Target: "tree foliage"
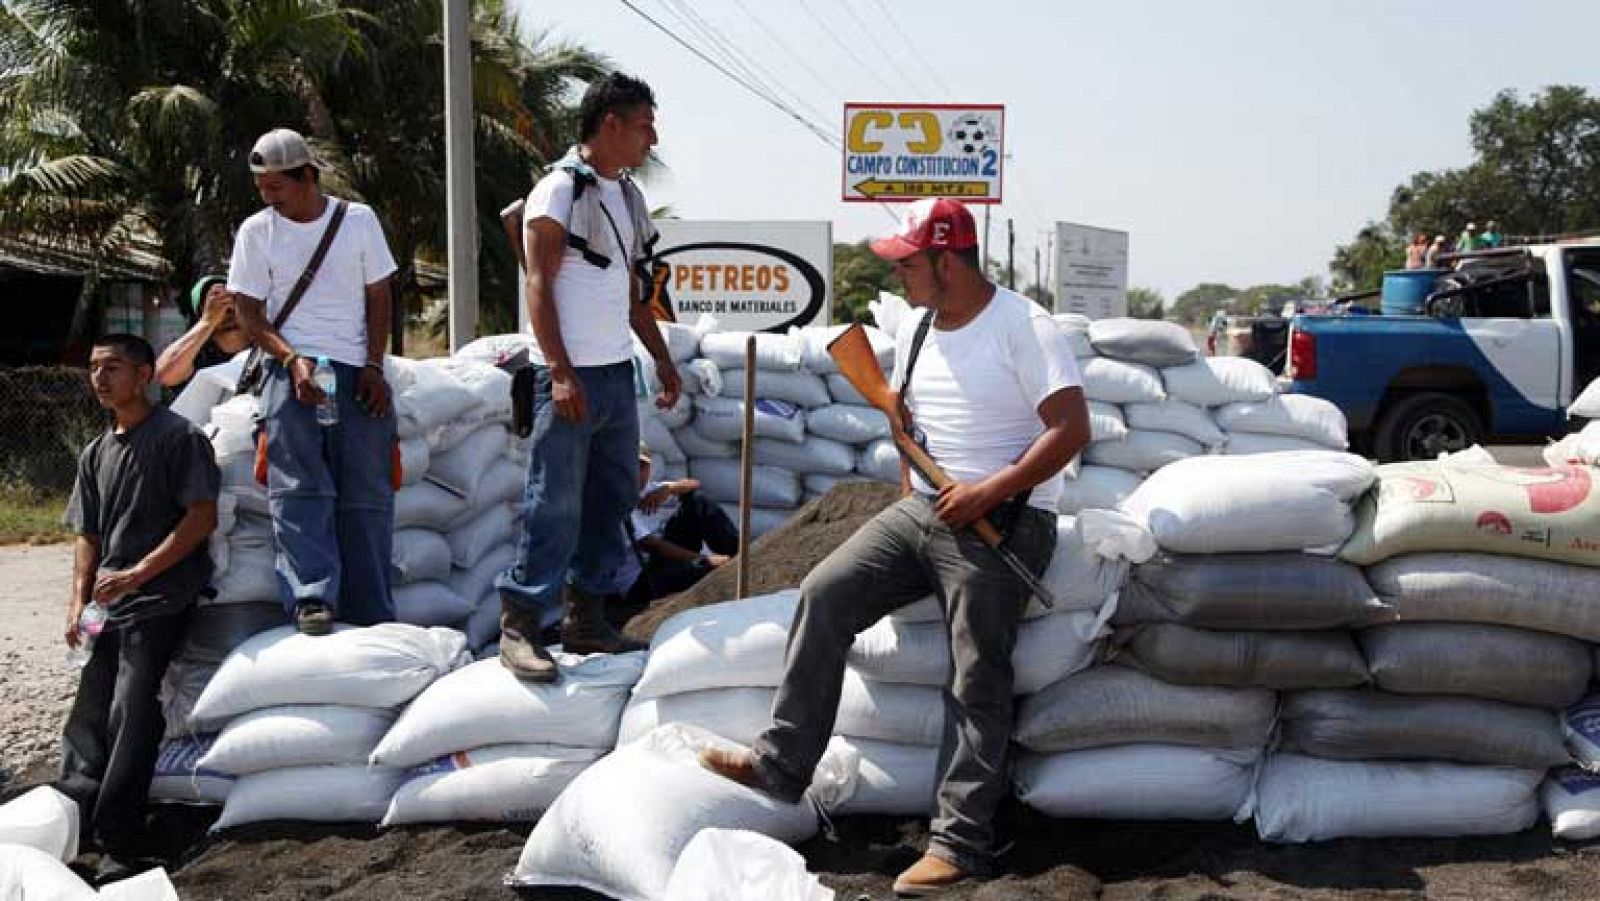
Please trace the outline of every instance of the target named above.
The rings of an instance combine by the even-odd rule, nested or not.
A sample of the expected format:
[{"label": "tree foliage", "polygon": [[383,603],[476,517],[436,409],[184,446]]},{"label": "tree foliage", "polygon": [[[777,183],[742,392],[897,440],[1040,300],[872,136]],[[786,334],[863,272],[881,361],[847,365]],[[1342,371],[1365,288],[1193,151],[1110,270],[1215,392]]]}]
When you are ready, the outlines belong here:
[{"label": "tree foliage", "polygon": [[1467,223],[1496,219],[1510,239],[1541,237],[1600,228],[1600,99],[1575,86],[1550,86],[1524,100],[1515,90],[1502,91],[1486,106],[1474,112],[1469,121],[1474,160],[1464,168],[1417,172],[1392,192],[1386,220],[1364,226],[1351,243],[1338,247],[1329,267],[1340,293],[1378,288],[1383,269],[1403,266],[1405,241],[1413,234],[1442,235],[1453,241]]},{"label": "tree foliage", "polygon": [[867,239],[853,244],[835,243],[833,248],[834,300],[833,321],[837,323],[861,322],[870,324],[871,320],[868,303],[877,300],[880,290],[899,294],[902,290],[897,280],[893,277],[891,264],[871,252]]},{"label": "tree foliage", "polygon": [[1215,312],[1228,306],[1241,293],[1236,289],[1226,284],[1216,283],[1203,283],[1180,294],[1174,301],[1170,310],[1170,318],[1187,325],[1198,326],[1207,323]]},{"label": "tree foliage", "polygon": [[1133,287],[1127,291],[1128,315],[1133,318],[1150,319],[1163,319],[1165,311],[1165,300],[1159,292],[1153,289],[1141,287]]}]

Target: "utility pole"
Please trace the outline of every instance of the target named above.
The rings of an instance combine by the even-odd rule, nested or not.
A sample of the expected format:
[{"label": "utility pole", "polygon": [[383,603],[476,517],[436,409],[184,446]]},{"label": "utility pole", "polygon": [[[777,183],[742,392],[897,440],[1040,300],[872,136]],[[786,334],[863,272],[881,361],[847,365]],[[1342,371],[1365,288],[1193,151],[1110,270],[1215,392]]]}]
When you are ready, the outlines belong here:
[{"label": "utility pole", "polygon": [[1036,244],[1034,248],[1035,265],[1034,269],[1036,285],[1035,295],[1034,299],[1042,304],[1044,296],[1044,286],[1041,265],[1041,252],[1040,247]]},{"label": "utility pole", "polygon": [[991,204],[984,204],[984,219],[982,249],[982,270],[985,277],[989,277],[989,263],[991,256],[990,223]]},{"label": "utility pole", "polygon": [[447,184],[448,314],[449,346],[452,352],[476,338],[478,305],[477,234],[471,40],[469,0],[446,0],[444,29],[446,148]]},{"label": "utility pole", "polygon": [[1006,220],[1007,228],[1008,255],[1007,260],[1007,287],[1015,291],[1015,238],[1012,218]]}]

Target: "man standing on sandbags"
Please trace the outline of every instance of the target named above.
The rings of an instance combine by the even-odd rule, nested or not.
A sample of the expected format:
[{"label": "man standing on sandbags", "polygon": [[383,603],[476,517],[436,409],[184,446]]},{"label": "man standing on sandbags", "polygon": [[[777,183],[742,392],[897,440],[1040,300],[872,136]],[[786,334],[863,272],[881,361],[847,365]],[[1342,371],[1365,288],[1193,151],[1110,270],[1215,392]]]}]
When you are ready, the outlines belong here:
[{"label": "man standing on sandbags", "polygon": [[940,785],[927,853],[895,881],[895,892],[909,897],[933,894],[995,872],[994,814],[1007,789],[1007,760],[1013,717],[1011,653],[1030,590],[968,526],[985,516],[999,528],[1007,547],[1036,574],[1043,574],[1054,548],[1061,471],[1089,441],[1089,422],[1077,367],[1068,340],[1039,305],[986,279],[979,262],[974,218],[960,202],[940,198],[913,203],[900,234],[873,242],[872,251],[891,262],[913,305],[928,308],[915,327],[900,329],[894,378],[904,425],[955,481],[941,492],[901,464],[905,498],[873,518],[804,578],[770,726],[749,751],[705,751],[701,763],[728,778],[793,803],[803,795],[832,732],[848,652],[856,634],[896,609],[932,593],[939,599],[948,626],[953,672],[945,687],[946,721],[939,762]]},{"label": "man standing on sandbags", "polygon": [[216,524],[220,476],[209,440],[186,419],[146,399],[155,364],[153,348],[139,336],[118,334],[96,340],[90,357],[90,381],[100,405],[113,412],[114,424],[82,451],[65,521],[77,535],[73,584],[66,617],[65,642],[78,653],[90,645],[64,731],[59,789],[79,804],[83,831],[102,851],[96,882],[101,883],[131,875],[146,855],[143,809],[166,726],[158,693],[170,661],[180,649],[196,600],[208,587],[213,570],[206,543]]},{"label": "man standing on sandbags", "polygon": [[[248,159],[265,208],[246,219],[236,235],[228,282],[241,322],[264,357],[260,401],[267,479],[276,547],[275,570],[287,612],[303,635],[328,635],[335,619],[362,626],[395,619],[390,583],[394,499],[392,481],[396,423],[383,363],[392,317],[389,277],[397,268],[375,213],[366,205],[329,197],[320,190],[320,164],[300,134],[282,127],[260,137]],[[331,398],[318,381],[327,377],[326,361],[335,385]]]},{"label": "man standing on sandbags", "polygon": [[539,354],[533,361],[532,439],[524,524],[516,563],[496,580],[502,596],[500,658],[519,679],[550,682],[558,677],[557,666],[538,638],[563,608],[560,638],[570,653],[620,652],[644,647],[617,632],[604,616],[603,603],[630,554],[623,526],[637,500],[639,426],[630,327],[653,356],[662,391],[655,403],[664,408],[677,401],[681,380],[643,295],[638,267],[647,262],[658,236],[644,197],[626,171],[644,164],[656,139],[653,92],[643,82],[615,72],[591,84],[580,103],[581,140],[530,192],[522,212],[526,263],[525,298]]}]

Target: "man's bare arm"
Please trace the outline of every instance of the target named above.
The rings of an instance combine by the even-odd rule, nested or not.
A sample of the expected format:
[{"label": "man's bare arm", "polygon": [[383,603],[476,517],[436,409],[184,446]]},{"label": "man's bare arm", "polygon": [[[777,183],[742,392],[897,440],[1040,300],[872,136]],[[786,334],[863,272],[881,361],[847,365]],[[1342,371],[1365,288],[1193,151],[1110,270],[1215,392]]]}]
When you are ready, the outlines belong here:
[{"label": "man's bare arm", "polygon": [[1007,499],[1044,481],[1064,469],[1087,444],[1090,436],[1087,408],[1081,387],[1059,389],[1040,403],[1036,411],[1046,427],[1019,459],[974,485],[956,484],[941,491],[936,509],[941,519],[956,528],[968,526]]},{"label": "man's bare arm", "polygon": [[126,570],[105,573],[95,581],[93,594],[95,601],[108,602],[128,592],[136,590],[187,557],[209,538],[217,523],[217,503],[213,500],[195,502],[188,506],[184,517],[160,544],[136,564]]},{"label": "man's bare arm", "polygon": [[390,278],[385,278],[365,286],[365,314],[367,333],[366,363],[382,366],[393,323],[393,301]]},{"label": "man's bare arm", "polygon": [[522,223],[525,206],[525,199],[518,199],[501,211],[501,219],[504,230],[509,243],[512,248],[518,267],[525,272],[527,268],[527,258],[522,233]]},{"label": "man's bare arm", "polygon": [[264,302],[260,299],[244,294],[236,293],[237,311],[241,327],[249,341],[260,348],[267,354],[281,362],[292,353],[293,349],[272,325],[266,316]]}]

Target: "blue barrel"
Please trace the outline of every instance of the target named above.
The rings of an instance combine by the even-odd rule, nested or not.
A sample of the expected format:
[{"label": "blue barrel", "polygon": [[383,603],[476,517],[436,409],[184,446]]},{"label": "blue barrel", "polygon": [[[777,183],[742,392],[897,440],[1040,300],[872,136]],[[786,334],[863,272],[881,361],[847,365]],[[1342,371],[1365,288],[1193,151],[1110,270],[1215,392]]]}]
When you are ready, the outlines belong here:
[{"label": "blue barrel", "polygon": [[1451,270],[1445,269],[1412,269],[1386,271],[1383,276],[1380,299],[1382,314],[1387,315],[1423,315],[1426,298],[1434,290],[1437,277]]}]

